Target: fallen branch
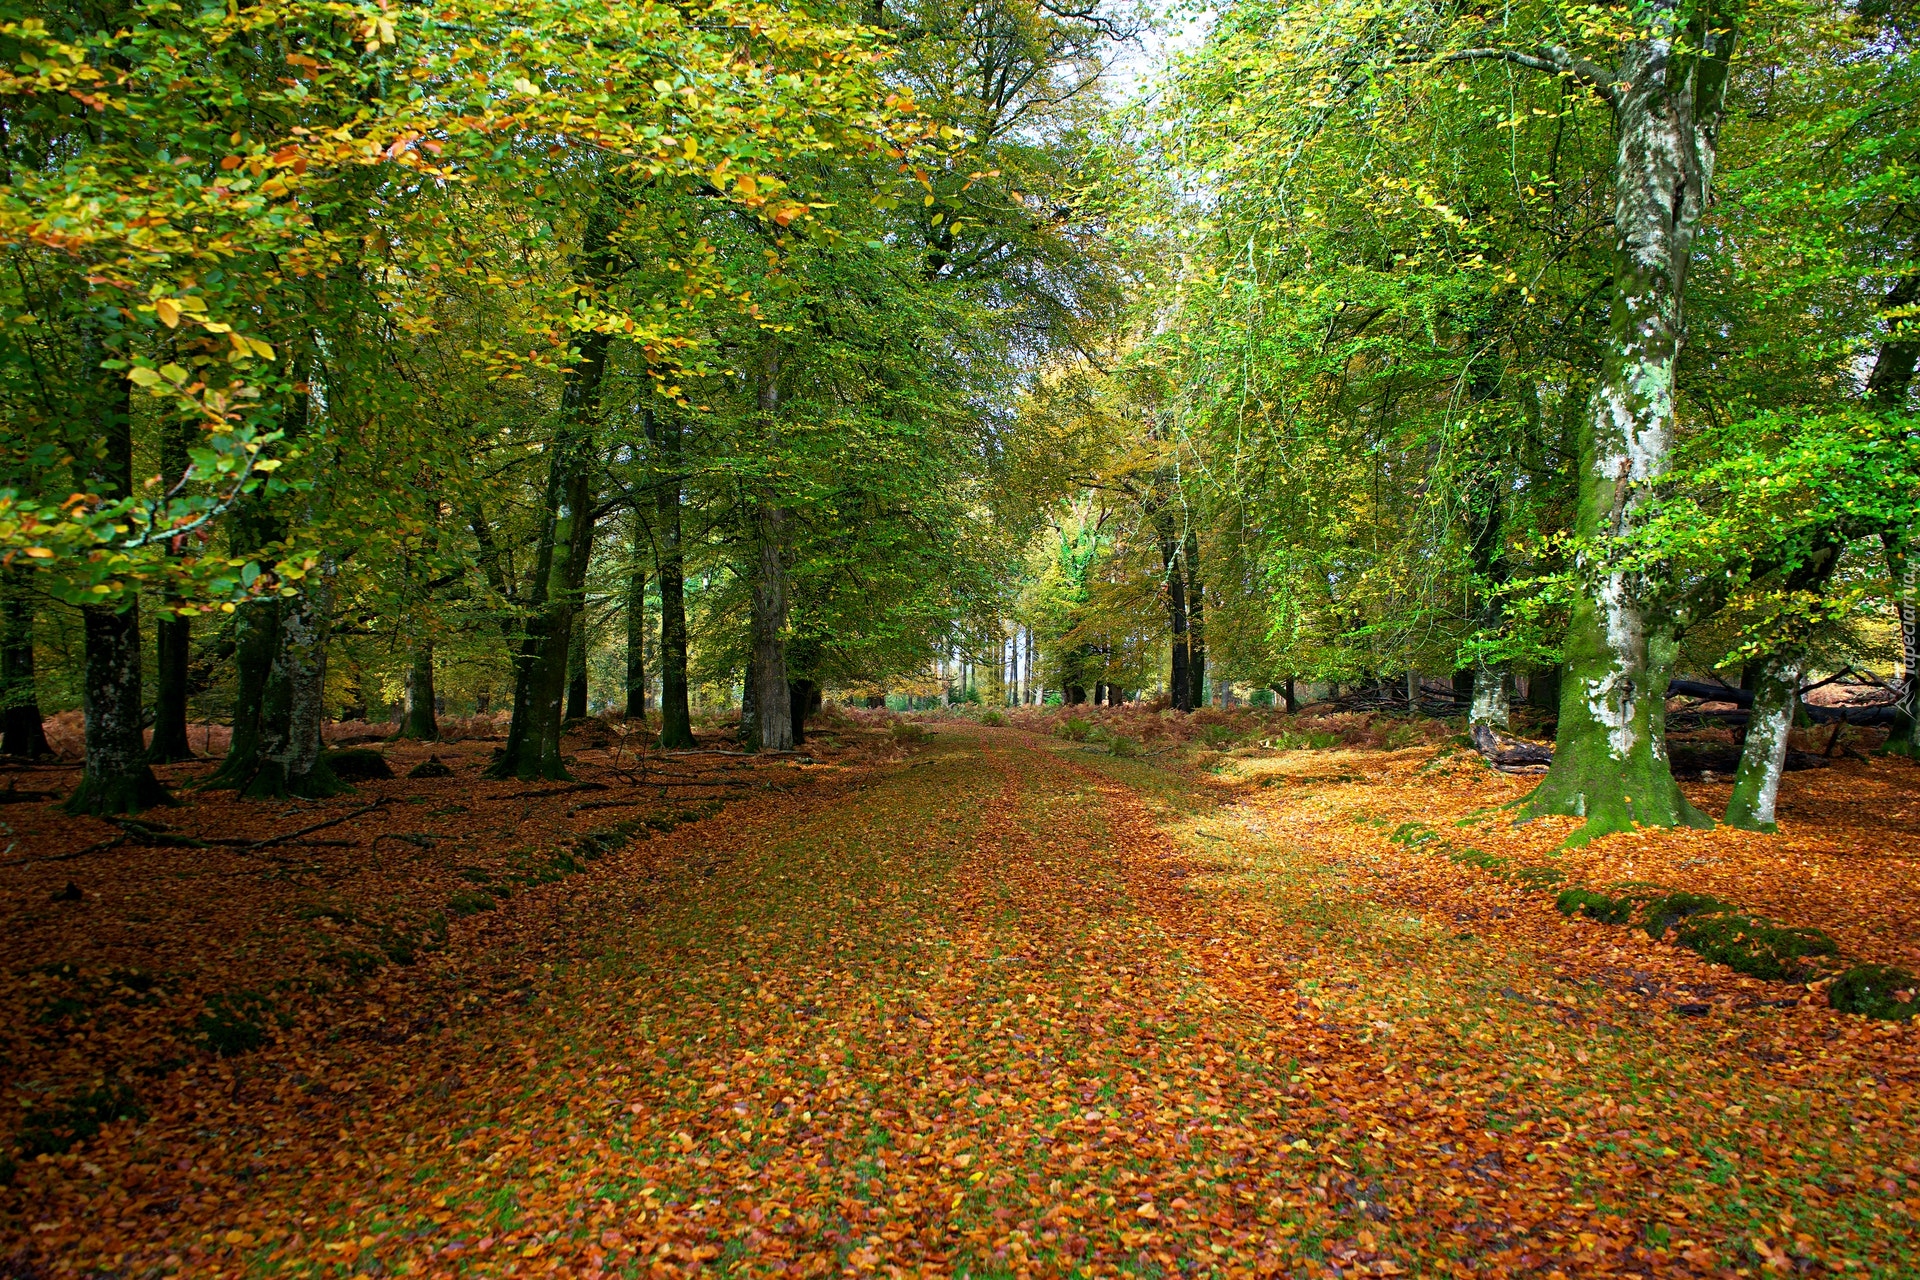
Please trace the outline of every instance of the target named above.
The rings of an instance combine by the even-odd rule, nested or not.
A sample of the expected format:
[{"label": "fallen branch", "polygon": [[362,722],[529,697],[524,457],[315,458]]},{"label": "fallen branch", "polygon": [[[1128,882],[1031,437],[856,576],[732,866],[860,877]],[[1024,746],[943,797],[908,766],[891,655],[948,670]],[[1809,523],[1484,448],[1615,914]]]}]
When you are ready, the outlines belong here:
[{"label": "fallen branch", "polygon": [[391,803],[391,798],[383,797],[369,804],[345,814],[298,830],[252,842],[240,847],[247,852],[291,841],[319,830],[334,826],[373,811]]},{"label": "fallen branch", "polygon": [[594,782],[579,782],[566,786],[549,789],[538,789],[519,792],[497,797],[485,797],[490,799],[509,800],[555,796],[583,792],[609,790],[607,784]]},{"label": "fallen branch", "polygon": [[1486,723],[1473,725],[1471,736],[1476,750],[1496,768],[1516,770],[1527,770],[1551,764],[1554,752],[1550,745],[1533,742],[1503,733]]},{"label": "fallen branch", "polygon": [[72,852],[42,857],[28,857],[0,863],[0,867],[12,868],[34,863],[67,861],[120,846],[128,841],[124,833]]}]

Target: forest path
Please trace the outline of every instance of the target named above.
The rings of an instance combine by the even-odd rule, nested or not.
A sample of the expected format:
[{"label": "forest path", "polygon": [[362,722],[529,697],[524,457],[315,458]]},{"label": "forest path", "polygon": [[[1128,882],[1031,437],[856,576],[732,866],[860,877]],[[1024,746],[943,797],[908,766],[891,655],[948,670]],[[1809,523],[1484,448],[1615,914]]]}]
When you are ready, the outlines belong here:
[{"label": "forest path", "polygon": [[690,872],[661,893],[607,870],[568,890],[577,933],[536,951],[523,1003],[503,1003],[400,1046],[367,1045],[356,1076],[262,1098],[251,1132],[229,1131],[186,1160],[78,1205],[92,1220],[88,1257],[65,1260],[131,1274],[168,1259],[192,1274],[663,1274],[704,1266],[756,1273],[1181,1274],[1705,1274],[1801,1254],[1850,1255],[1895,1275],[1914,1246],[1898,1184],[1873,1165],[1912,1141],[1912,1113],[1878,1082],[1820,1078],[1788,1090],[1769,1074],[1770,1008],[1692,1019],[1560,969],[1527,912],[1476,900],[1472,881],[1422,882],[1372,830],[1310,797],[1219,793],[1194,779],[1009,730],[943,728],[915,760],[830,804],[730,821],[686,852]]}]

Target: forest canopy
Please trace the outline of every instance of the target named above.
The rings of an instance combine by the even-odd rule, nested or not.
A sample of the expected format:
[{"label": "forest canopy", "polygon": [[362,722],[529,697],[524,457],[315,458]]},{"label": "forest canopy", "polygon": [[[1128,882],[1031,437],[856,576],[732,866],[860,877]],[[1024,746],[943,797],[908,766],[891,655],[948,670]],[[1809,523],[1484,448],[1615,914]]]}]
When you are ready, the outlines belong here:
[{"label": "forest canopy", "polygon": [[644,720],[661,748],[690,748],[697,717],[727,717],[747,750],[792,751],[820,698],[1162,702],[1172,716],[1221,700],[1443,688],[1485,752],[1511,751],[1515,729],[1552,730],[1552,764],[1521,813],[1582,817],[1578,840],[1637,825],[1707,824],[1674,783],[1665,742],[1673,682],[1723,686],[1746,726],[1728,822],[1766,828],[1802,692],[1842,670],[1881,681],[1887,752],[1917,754],[1915,612],[1920,473],[1915,14],[1902,4],[1676,4],[1219,3],[1177,53],[1131,8],[1002,0],[827,6],[452,1],[404,7],[273,0],[248,6],[50,5],[0,22],[0,414],[0,751],[46,753],[45,717],[81,708],[87,761],[71,811],[122,814],[169,800],[151,766],[195,757],[188,724],[226,723],[231,745],[204,784],[262,796],[332,792],[326,726],[358,719],[431,740],[441,714],[502,716],[498,777],[564,778],[564,726],[590,714]]}]

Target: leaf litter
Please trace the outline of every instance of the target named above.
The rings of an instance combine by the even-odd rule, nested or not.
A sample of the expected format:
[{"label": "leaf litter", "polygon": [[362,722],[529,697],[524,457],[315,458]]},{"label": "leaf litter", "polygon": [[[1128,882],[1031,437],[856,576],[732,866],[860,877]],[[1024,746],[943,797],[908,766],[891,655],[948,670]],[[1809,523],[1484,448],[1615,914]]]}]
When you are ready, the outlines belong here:
[{"label": "leaf litter", "polygon": [[[5,1197],[16,1266],[58,1274],[748,1274],[1729,1275],[1812,1269],[1899,1276],[1914,1269],[1914,1025],[1833,1013],[1807,986],[1748,979],[1640,931],[1561,916],[1548,893],[1386,839],[1392,825],[1415,820],[1591,880],[1674,877],[1833,933],[1864,959],[1910,964],[1911,845],[1879,838],[1850,854],[1845,831],[1781,838],[1641,832],[1557,856],[1551,827],[1507,828],[1494,808],[1523,786],[1425,745],[1394,751],[1175,752],[1136,761],[1021,732],[945,724],[902,765],[898,743],[731,801],[725,809],[453,921],[445,950],[318,991],[283,989],[261,1044],[228,1054],[189,1043],[129,984],[115,989],[116,1028],[61,1021],[64,1042],[10,1042],[8,1053],[50,1079],[46,1058],[89,1064],[99,1087],[137,1080],[137,1107],[95,1097],[96,1129],[65,1151],[25,1159]],[[254,936],[260,903],[203,878],[230,853],[163,847],[133,850],[157,933],[183,927],[154,901],[195,901],[224,924],[211,949],[272,974],[287,933]],[[1844,781],[1910,806],[1914,781],[1884,765],[1789,780],[1788,803]],[[387,841],[405,875],[432,877],[470,853]],[[182,1062],[108,1072],[147,1033]],[[570,831],[558,798],[531,825]],[[118,953],[108,948],[76,969],[90,983]]]}]

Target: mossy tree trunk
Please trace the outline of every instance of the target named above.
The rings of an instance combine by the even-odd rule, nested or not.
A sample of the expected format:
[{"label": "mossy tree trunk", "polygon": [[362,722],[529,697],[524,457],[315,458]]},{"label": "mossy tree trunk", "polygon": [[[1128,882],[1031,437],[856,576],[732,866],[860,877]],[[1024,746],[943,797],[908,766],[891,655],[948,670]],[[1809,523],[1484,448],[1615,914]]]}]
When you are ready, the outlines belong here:
[{"label": "mossy tree trunk", "polygon": [[[130,589],[119,604],[83,606],[85,654],[82,696],[85,724],[85,765],[82,781],[64,805],[68,813],[99,815],[136,812],[170,801],[148,763],[143,731],[139,611],[138,596]],[[119,373],[90,368],[97,432],[87,441],[75,467],[84,489],[109,502],[133,493],[130,385]],[[105,351],[89,343],[86,357],[97,366]]]},{"label": "mossy tree trunk", "polygon": [[1762,661],[1757,670],[1746,735],[1725,820],[1730,826],[1757,831],[1776,831],[1776,802],[1793,724],[1797,693],[1803,671],[1803,656],[1796,651]]},{"label": "mossy tree trunk", "polygon": [[[1648,13],[1651,33],[1628,44],[1610,88],[1616,123],[1614,286],[1605,359],[1582,425],[1576,530],[1591,548],[1633,531],[1670,459],[1674,370],[1682,339],[1682,311],[1686,270],[1711,181],[1733,36],[1701,13],[1692,32],[1672,0],[1658,0]],[[1674,620],[1660,602],[1657,582],[1593,559],[1591,551],[1579,564],[1588,581],[1571,610],[1554,763],[1522,810],[1529,816],[1564,814],[1586,819],[1569,842],[1578,843],[1635,826],[1711,825],[1709,820],[1685,800],[1672,776],[1665,747],[1666,690],[1677,653]]]}]

